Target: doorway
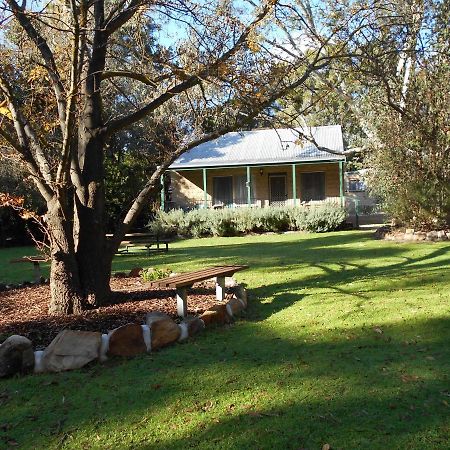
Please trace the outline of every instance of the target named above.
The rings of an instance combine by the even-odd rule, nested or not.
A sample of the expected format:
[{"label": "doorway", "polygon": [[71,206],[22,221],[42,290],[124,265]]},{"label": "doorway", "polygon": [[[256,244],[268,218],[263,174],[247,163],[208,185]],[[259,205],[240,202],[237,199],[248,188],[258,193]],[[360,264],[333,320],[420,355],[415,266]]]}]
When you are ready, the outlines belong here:
[{"label": "doorway", "polygon": [[270,205],[277,206],[284,206],[286,202],[287,198],[286,179],[286,174],[285,173],[281,174],[269,174],[269,201]]}]

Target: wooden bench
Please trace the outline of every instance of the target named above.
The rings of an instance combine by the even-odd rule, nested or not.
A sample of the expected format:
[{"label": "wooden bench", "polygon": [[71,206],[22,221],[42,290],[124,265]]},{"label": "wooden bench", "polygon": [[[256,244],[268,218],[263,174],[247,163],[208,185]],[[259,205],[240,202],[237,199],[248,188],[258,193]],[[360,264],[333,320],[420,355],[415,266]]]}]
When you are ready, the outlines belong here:
[{"label": "wooden bench", "polygon": [[248,265],[231,265],[227,266],[215,266],[210,268],[189,272],[183,273],[151,282],[151,288],[176,288],[177,310],[178,316],[185,317],[187,313],[187,288],[191,287],[194,283],[214,278],[216,278],[216,296],[217,300],[222,301],[225,299],[225,277],[229,276],[233,276],[235,272],[247,269]]},{"label": "wooden bench", "polygon": [[41,278],[41,272],[40,263],[48,261],[48,259],[44,257],[40,256],[25,256],[23,257],[11,260],[10,263],[31,263],[33,264],[33,268],[34,278],[36,283],[39,283]]}]

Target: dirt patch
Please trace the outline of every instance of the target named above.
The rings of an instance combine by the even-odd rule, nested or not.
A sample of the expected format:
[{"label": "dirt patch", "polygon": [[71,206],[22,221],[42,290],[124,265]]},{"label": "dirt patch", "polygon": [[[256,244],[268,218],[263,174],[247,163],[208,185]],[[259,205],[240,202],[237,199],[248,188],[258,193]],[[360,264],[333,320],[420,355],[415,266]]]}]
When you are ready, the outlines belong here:
[{"label": "dirt patch", "polygon": [[[163,289],[153,290],[149,288],[149,284],[143,282],[138,278],[111,279],[111,287],[114,292],[111,303],[100,308],[89,310],[77,315],[72,315],[64,317],[55,317],[48,315],[47,311],[50,294],[49,285],[41,285],[15,289],[0,293],[0,341],[12,334],[18,334],[28,337],[33,343],[36,349],[41,349],[48,345],[57,334],[64,328],[79,330],[107,332],[122,325],[132,322],[143,324],[147,313],[153,311],[161,311],[166,313],[177,320],[175,291],[171,289]],[[202,313],[218,303],[215,298],[214,282],[209,281],[195,284],[188,292],[188,313],[197,315]]]}]

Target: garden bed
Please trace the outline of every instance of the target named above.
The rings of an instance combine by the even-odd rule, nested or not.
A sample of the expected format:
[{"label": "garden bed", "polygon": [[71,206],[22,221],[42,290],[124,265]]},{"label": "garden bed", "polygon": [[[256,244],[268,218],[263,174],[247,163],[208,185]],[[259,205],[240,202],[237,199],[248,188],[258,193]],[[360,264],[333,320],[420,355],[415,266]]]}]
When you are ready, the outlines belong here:
[{"label": "garden bed", "polygon": [[[50,316],[47,312],[48,304],[50,297],[50,290],[48,285],[39,285],[15,289],[0,293],[0,341],[12,334],[18,334],[29,338],[34,344],[37,350],[48,345],[57,334],[64,328],[70,328],[74,330],[97,331],[105,333],[113,329],[131,322],[143,323],[147,312],[161,311],[178,320],[175,293],[174,289],[163,289],[153,290],[149,288],[149,283],[145,283],[138,278],[117,278],[111,279],[111,287],[114,292],[111,303],[102,307],[86,311],[81,314],[59,317]],[[195,284],[189,294],[188,307],[190,314],[200,314],[218,303],[215,296],[214,282],[209,281]]]}]

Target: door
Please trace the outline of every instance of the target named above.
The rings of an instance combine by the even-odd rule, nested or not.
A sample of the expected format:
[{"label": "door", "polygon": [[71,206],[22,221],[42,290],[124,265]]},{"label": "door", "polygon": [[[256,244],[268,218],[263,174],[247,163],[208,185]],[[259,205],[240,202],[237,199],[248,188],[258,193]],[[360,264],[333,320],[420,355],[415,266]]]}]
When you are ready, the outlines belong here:
[{"label": "door", "polygon": [[246,205],[248,200],[247,177],[244,175],[240,175],[238,176],[234,176],[234,204],[239,205]]},{"label": "door", "polygon": [[231,176],[225,176],[221,177],[213,177],[213,205],[229,205],[233,203],[233,180]]},{"label": "door", "polygon": [[310,173],[301,173],[301,201],[324,200],[325,198],[325,172],[312,172]]},{"label": "door", "polygon": [[287,199],[286,180],[286,174],[269,174],[269,201],[271,205],[278,206],[284,206]]}]

